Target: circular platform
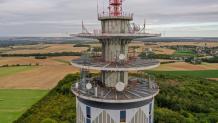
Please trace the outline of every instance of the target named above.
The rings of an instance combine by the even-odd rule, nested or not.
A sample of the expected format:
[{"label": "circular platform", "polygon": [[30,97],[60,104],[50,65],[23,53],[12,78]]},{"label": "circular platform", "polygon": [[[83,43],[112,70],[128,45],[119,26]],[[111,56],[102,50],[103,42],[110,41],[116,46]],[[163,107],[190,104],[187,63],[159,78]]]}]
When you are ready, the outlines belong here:
[{"label": "circular platform", "polygon": [[93,58],[89,61],[85,61],[82,59],[72,60],[71,64],[76,67],[91,70],[108,71],[117,71],[115,72],[124,71],[139,71],[152,69],[157,67],[160,66],[160,62],[158,60],[154,60],[140,59],[141,58],[131,60],[122,64],[118,63],[113,63],[103,62],[99,60],[97,60]]},{"label": "circular platform", "polygon": [[72,92],[78,97],[82,99],[96,102],[113,103],[119,104],[120,103],[126,103],[139,102],[149,100],[155,97],[159,92],[159,88],[156,83],[152,83],[152,88],[149,88],[148,81],[142,81],[144,82],[131,83],[130,82],[128,86],[123,92],[119,92],[115,89],[103,87],[99,87],[97,88],[97,92],[96,94],[96,90],[94,87],[92,90],[88,90],[81,87],[76,87],[76,84],[72,86]]},{"label": "circular platform", "polygon": [[160,34],[143,33],[122,33],[118,34],[102,33],[95,33],[97,34],[91,33],[82,33],[75,35],[75,36],[83,38],[100,39],[98,40],[107,39],[112,39],[116,38],[130,40],[141,38],[155,37],[159,37],[162,35]]}]

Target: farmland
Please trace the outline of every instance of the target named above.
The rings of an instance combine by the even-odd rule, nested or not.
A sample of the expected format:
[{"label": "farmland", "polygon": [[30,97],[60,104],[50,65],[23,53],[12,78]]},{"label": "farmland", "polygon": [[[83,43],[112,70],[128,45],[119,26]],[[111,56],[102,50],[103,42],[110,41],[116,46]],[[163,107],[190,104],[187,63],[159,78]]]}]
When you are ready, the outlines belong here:
[{"label": "farmland", "polygon": [[35,103],[39,100],[44,96],[46,95],[48,91],[46,90],[26,90],[4,89],[0,89],[0,122],[3,123],[10,123],[19,117],[29,108]]},{"label": "farmland", "polygon": [[26,66],[23,66],[19,67],[11,67],[7,68],[9,67],[4,67],[0,68],[0,78],[3,77],[13,75],[17,73],[27,71],[33,69],[33,67]]},{"label": "farmland", "polygon": [[211,64],[205,63],[204,63],[200,65],[194,65],[189,63],[181,62],[175,62],[177,63],[163,64],[159,67],[153,70],[158,71],[186,71],[201,70],[214,70],[218,69],[218,64],[216,63]]},{"label": "farmland", "polygon": [[[58,57],[49,57],[45,59],[36,59],[33,57],[0,57],[0,66],[6,66],[4,67],[0,67],[0,123],[11,123],[19,117],[29,108],[39,100],[51,89],[57,85],[58,81],[68,74],[78,72],[79,70],[73,67],[69,64],[72,59],[79,58],[72,56],[62,56]],[[0,48],[0,49],[6,53],[44,53],[56,51],[58,52],[67,51],[83,51],[84,48],[76,49],[78,48],[72,48],[72,45],[67,45],[61,46],[53,45],[49,46],[50,48],[44,46],[40,46],[36,45],[36,47],[32,46],[15,46],[11,49],[9,48]],[[16,48],[16,52],[12,50]]]},{"label": "farmland", "polygon": [[[72,59],[80,58],[77,56],[62,56],[48,57],[45,59],[36,59],[32,56],[28,57],[0,57],[0,66],[8,65],[10,67],[0,67],[0,119],[4,119],[3,123],[9,123],[17,118],[32,105],[44,96],[48,90],[52,90],[55,86],[56,87],[59,81],[69,74],[74,74],[80,71],[74,67],[69,64]],[[178,62],[178,61],[174,63],[163,64],[159,67],[153,70],[154,73],[167,75],[178,76],[186,77],[186,75],[194,75],[191,77],[198,77],[209,78],[217,81],[218,75],[218,64],[216,63],[212,64],[208,63],[204,63],[200,65],[195,65],[183,62]],[[0,48],[0,52],[8,54],[20,54],[45,53],[68,52],[82,52],[88,49],[87,47],[72,47],[75,45],[69,44],[39,44],[37,45],[14,46],[10,47]],[[68,121],[73,121],[73,112],[75,112],[73,99],[74,101],[75,99],[72,95],[68,95],[62,94],[63,90],[54,97],[48,97],[49,100],[39,102],[46,106],[45,110],[41,107],[40,111],[46,112],[46,110],[54,111],[54,112],[58,111],[60,107],[52,109],[51,106],[57,107],[63,105],[62,100],[68,107],[71,107],[69,111],[60,109],[62,113],[66,114],[65,119],[72,118]],[[184,54],[184,52],[177,52],[175,50],[164,48],[160,48],[160,46],[168,45],[168,43],[160,43],[157,45],[147,46],[142,42],[137,42],[135,43],[131,43],[130,46],[139,46],[139,52],[146,48],[151,47],[155,53],[172,55],[173,54]],[[167,111],[172,112],[170,116],[176,112],[169,109],[164,109],[168,107],[162,107],[157,109],[156,112],[162,116],[162,111]],[[70,87],[71,83],[76,80],[70,77],[69,81],[65,81],[68,87]],[[10,102],[15,102],[17,99],[19,104],[9,106]],[[57,100],[55,104],[50,105],[49,99],[50,100]],[[99,44],[89,44],[93,47],[100,46]],[[198,45],[205,45],[202,43],[197,44],[195,43],[191,43]],[[53,91],[49,93],[51,94],[57,93]],[[58,85],[58,88],[64,86],[62,85]],[[172,43],[171,45],[176,45],[176,43]],[[216,44],[207,44],[211,46]],[[187,54],[192,54],[189,52],[185,52]],[[40,114],[35,118],[39,118]],[[184,43],[177,43],[182,45]],[[24,95],[27,98],[23,98]],[[59,112],[55,115],[59,115]],[[75,78],[78,79],[78,76]]]},{"label": "farmland", "polygon": [[7,89],[51,89],[56,86],[57,82],[63,78],[66,75],[70,73],[79,72],[76,68],[72,67],[68,62],[72,59],[77,58],[75,57],[52,57],[44,60],[40,60],[32,58],[12,57],[14,58],[5,58],[0,60],[0,65],[2,65],[6,63],[10,65],[12,65],[16,63],[23,64],[39,64],[39,66],[26,66],[10,67],[0,68],[0,88]]},{"label": "farmland", "polygon": [[54,53],[67,52],[82,52],[88,49],[89,48],[83,47],[74,47],[74,45],[72,44],[39,44],[37,45],[29,45],[17,46],[13,46],[4,48],[0,48],[0,52],[4,54],[29,54],[42,53],[40,54],[47,53],[52,53],[56,52]]}]

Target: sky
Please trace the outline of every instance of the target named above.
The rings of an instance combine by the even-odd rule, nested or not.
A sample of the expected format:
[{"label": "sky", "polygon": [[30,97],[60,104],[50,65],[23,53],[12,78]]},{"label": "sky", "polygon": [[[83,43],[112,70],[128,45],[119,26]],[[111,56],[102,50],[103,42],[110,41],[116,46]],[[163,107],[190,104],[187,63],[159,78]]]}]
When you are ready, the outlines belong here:
[{"label": "sky", "polygon": [[[85,26],[91,31],[100,28],[100,23],[97,19],[97,3],[99,3],[99,10],[100,12],[104,10],[107,11],[108,0],[0,0],[0,37],[15,36],[29,36],[27,37],[36,36],[51,36],[53,37],[68,36],[73,33],[77,33],[81,32],[81,23],[83,19]],[[147,32],[154,33],[161,33],[165,37],[218,37],[218,0],[124,0],[124,11],[134,13],[134,21],[135,23],[143,25],[145,18],[147,26]]]}]

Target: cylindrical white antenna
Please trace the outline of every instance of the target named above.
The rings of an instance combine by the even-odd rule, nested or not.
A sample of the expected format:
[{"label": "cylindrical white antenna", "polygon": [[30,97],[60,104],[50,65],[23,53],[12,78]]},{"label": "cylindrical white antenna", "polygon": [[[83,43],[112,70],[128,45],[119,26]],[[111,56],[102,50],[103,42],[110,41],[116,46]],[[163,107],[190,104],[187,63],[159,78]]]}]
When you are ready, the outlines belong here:
[{"label": "cylindrical white antenna", "polygon": [[95,87],[95,96],[98,97],[98,89],[99,88]]},{"label": "cylindrical white antenna", "polygon": [[76,83],[75,86],[76,89],[80,88],[79,87],[79,83]]}]

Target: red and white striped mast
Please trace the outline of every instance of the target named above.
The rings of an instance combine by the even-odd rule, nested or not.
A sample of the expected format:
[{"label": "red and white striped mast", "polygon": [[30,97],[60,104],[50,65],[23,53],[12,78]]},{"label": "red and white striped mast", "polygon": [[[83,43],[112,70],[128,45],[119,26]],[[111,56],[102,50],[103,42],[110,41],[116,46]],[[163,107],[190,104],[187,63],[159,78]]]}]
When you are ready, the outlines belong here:
[{"label": "red and white striped mast", "polygon": [[109,0],[109,15],[112,16],[121,16],[122,14],[122,0]]}]

